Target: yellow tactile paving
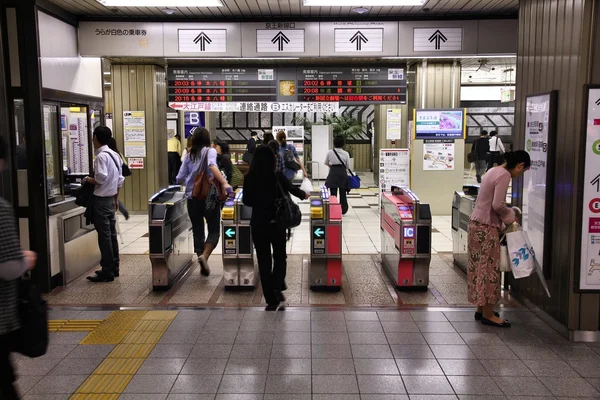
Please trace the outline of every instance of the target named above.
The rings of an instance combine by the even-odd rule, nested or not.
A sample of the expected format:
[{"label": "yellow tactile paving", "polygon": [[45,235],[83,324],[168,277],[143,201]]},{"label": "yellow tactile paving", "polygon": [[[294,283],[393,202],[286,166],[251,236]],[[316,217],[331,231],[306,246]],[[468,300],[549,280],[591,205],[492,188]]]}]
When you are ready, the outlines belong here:
[{"label": "yellow tactile paving", "polygon": [[105,320],[80,343],[83,344],[119,344],[127,334],[140,320],[148,311],[115,311]]},{"label": "yellow tactile paving", "polygon": [[143,358],[106,358],[96,369],[93,374],[100,375],[134,375],[138,370],[143,363],[145,359]]},{"label": "yellow tactile paving", "polygon": [[156,344],[118,344],[109,355],[108,358],[146,358],[151,352]]},{"label": "yellow tactile paving", "polygon": [[176,311],[148,311],[142,318],[142,320],[172,320],[177,316],[178,312]]},{"label": "yellow tactile paving", "polygon": [[114,394],[84,394],[76,393],[70,397],[70,400],[116,400],[120,397],[120,393]]},{"label": "yellow tactile paving", "polygon": [[88,377],[81,386],[77,389],[76,393],[97,394],[118,394],[122,393],[134,375],[101,375],[93,374]]},{"label": "yellow tactile paving", "polygon": [[164,332],[168,327],[172,320],[140,320],[135,326],[132,330],[137,331],[145,331]]},{"label": "yellow tactile paving", "polygon": [[71,332],[92,331],[98,327],[101,324],[102,320],[48,320],[48,327],[49,331],[58,332]]},{"label": "yellow tactile paving", "polygon": [[123,344],[154,344],[158,342],[164,331],[137,331],[133,330],[127,334],[125,338],[120,342]]}]

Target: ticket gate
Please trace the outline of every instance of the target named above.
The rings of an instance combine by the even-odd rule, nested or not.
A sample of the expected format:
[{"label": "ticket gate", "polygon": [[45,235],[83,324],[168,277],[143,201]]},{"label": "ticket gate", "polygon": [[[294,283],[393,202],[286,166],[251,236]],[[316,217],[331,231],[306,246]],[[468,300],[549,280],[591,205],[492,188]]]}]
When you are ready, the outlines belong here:
[{"label": "ticket gate", "polygon": [[150,199],[148,204],[149,226],[149,255],[152,267],[152,277],[154,290],[169,288],[175,280],[187,270],[191,264],[193,253],[193,235],[191,229],[191,223],[187,212],[186,201],[180,186],[170,186],[153,195]]},{"label": "ticket gate", "polygon": [[243,194],[243,189],[239,189],[236,193],[234,198],[226,201],[222,211],[222,255],[224,280],[226,289],[241,288],[246,288],[250,289],[255,287],[259,276],[257,266],[255,262],[253,243],[251,234],[250,221],[252,213],[252,208],[243,204],[242,198]]},{"label": "ticket gate", "polygon": [[323,186],[320,191],[312,192],[310,200],[310,219],[311,253],[309,269],[309,286],[313,289],[322,289],[337,290],[341,289],[342,271],[342,213],[341,206],[336,197],[330,196],[327,188]]},{"label": "ticket gate", "polygon": [[380,220],[382,248],[381,253],[383,266],[396,287],[400,289],[427,289],[429,278],[429,269],[431,258],[431,240],[432,234],[431,227],[432,219],[429,205],[420,203],[418,197],[408,189],[392,186],[392,192],[381,192],[381,205]]}]

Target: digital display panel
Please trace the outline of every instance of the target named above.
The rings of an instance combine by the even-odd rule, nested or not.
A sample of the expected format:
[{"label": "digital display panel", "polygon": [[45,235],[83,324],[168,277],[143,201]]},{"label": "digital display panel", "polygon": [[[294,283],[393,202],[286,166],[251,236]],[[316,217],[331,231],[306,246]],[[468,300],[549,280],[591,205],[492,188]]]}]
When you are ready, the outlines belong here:
[{"label": "digital display panel", "polygon": [[405,66],[394,68],[370,67],[357,67],[299,68],[297,74],[297,102],[338,102],[342,104],[379,103],[406,103],[406,87]]},{"label": "digital display panel", "polygon": [[453,139],[460,139],[464,138],[464,121],[465,113],[463,109],[459,109],[431,110],[424,109],[415,111],[415,139],[422,139],[444,138]]}]

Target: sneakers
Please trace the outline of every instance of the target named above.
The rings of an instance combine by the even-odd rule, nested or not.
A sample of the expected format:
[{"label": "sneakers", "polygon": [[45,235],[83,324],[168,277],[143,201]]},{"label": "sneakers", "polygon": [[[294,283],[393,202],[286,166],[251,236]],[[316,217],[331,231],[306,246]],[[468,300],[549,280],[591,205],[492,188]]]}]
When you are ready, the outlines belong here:
[{"label": "sneakers", "polygon": [[199,263],[201,268],[201,275],[207,277],[210,275],[210,269],[207,262],[206,258],[204,256],[200,255],[198,258]]}]

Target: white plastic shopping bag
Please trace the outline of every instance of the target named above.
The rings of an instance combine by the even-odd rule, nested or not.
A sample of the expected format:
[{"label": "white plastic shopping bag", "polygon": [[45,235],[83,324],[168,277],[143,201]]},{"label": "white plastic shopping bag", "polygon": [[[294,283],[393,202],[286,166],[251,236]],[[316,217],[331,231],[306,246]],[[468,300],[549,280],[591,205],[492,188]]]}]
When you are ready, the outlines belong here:
[{"label": "white plastic shopping bag", "polygon": [[506,237],[509,257],[513,275],[516,279],[528,277],[535,272],[535,256],[529,244],[527,233],[522,230],[518,230],[514,232],[507,232]]},{"label": "white plastic shopping bag", "polygon": [[304,178],[301,184],[300,189],[306,193],[311,193],[309,192],[313,191],[313,187],[312,183],[308,178]]}]

